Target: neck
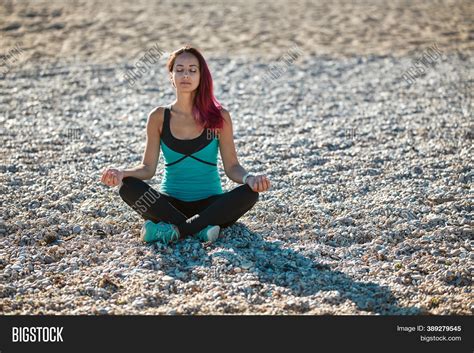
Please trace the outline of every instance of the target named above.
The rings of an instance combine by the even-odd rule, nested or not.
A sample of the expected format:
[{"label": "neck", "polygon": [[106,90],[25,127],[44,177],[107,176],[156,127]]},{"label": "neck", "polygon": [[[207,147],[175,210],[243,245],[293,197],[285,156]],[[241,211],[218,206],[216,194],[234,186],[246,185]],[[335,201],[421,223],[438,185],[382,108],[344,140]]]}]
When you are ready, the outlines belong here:
[{"label": "neck", "polygon": [[173,102],[172,107],[173,110],[178,113],[186,115],[192,115],[192,111],[195,93],[193,92],[188,92],[184,93],[178,92],[177,95],[177,99]]}]

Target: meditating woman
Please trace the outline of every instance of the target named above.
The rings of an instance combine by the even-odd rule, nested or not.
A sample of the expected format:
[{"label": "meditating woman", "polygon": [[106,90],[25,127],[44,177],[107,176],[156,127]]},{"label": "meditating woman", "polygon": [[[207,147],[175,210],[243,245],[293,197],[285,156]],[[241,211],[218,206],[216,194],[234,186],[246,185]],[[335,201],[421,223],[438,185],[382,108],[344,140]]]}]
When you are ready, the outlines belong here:
[{"label": "meditating woman", "polygon": [[[267,191],[271,185],[269,179],[264,175],[251,175],[239,163],[233,139],[232,121],[229,112],[222,107],[213,94],[213,81],[205,59],[197,49],[187,46],[172,53],[167,64],[170,80],[176,91],[176,100],[167,106],[155,108],[149,113],[146,128],[146,145],[141,165],[132,169],[104,168],[100,181],[109,186],[120,186],[119,193],[122,199],[145,219],[141,232],[143,240],[147,242],[159,241],[166,244],[190,235],[195,236],[202,241],[214,241],[218,238],[221,228],[232,225],[256,204],[260,192]],[[244,184],[224,193],[217,167],[217,152],[219,146],[226,176],[235,182]],[[142,180],[151,179],[155,174],[159,158],[160,148],[163,152],[165,164],[164,174],[158,192]]]}]

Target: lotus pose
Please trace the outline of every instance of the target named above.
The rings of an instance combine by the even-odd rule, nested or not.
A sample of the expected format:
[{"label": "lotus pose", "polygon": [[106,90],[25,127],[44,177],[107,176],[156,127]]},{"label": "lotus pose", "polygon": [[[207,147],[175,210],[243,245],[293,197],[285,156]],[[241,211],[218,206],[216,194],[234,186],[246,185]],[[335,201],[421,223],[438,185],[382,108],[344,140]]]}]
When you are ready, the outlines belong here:
[{"label": "lotus pose", "polygon": [[[197,49],[187,46],[171,53],[167,65],[170,80],[176,91],[176,99],[172,104],[154,109],[149,113],[146,126],[146,145],[141,165],[132,169],[104,168],[100,181],[109,186],[120,186],[119,193],[122,199],[145,219],[141,232],[143,240],[148,243],[157,241],[167,244],[187,236],[194,236],[203,241],[214,241],[218,238],[221,228],[232,225],[256,204],[260,193],[270,189],[270,180],[264,175],[252,175],[245,170],[238,161],[233,138],[232,122],[229,112],[223,108],[214,96],[212,78],[205,59]],[[220,151],[226,176],[237,183],[244,184],[224,193],[217,167],[217,156],[218,146]],[[160,148],[163,152],[165,167],[159,191],[155,190],[143,181],[154,176],[159,158]]]}]

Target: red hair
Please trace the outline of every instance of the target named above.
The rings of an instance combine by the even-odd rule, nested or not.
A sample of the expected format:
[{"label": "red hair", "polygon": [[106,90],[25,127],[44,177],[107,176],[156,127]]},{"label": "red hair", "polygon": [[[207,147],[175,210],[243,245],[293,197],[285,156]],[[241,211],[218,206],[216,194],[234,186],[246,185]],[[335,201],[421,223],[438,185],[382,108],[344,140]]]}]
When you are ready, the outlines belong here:
[{"label": "red hair", "polygon": [[195,56],[199,62],[200,72],[200,82],[196,90],[196,94],[194,98],[192,113],[196,121],[204,128],[217,129],[223,128],[224,119],[221,114],[222,106],[215,97],[213,91],[213,80],[207,64],[201,53],[195,48],[187,45],[171,53],[167,63],[168,72],[172,73],[176,58],[181,54],[185,52],[189,53]]}]

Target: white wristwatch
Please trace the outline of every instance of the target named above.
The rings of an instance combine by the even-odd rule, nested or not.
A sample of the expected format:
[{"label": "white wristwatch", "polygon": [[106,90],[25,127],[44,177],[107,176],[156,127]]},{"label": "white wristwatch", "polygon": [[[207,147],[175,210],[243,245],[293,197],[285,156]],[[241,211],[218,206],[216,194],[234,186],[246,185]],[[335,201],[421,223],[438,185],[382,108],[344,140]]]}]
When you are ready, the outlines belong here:
[{"label": "white wristwatch", "polygon": [[243,180],[243,184],[246,184],[246,179],[250,176],[254,176],[250,173],[248,173],[244,175]]}]

